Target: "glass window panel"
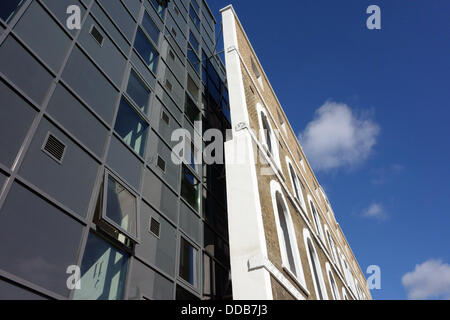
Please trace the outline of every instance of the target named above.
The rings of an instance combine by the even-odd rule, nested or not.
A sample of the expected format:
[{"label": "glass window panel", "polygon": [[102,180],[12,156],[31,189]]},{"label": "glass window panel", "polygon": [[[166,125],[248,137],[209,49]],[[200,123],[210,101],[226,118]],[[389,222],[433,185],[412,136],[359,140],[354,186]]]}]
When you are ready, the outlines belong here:
[{"label": "glass window panel", "polygon": [[107,188],[106,216],[128,233],[134,236],[137,236],[136,220],[137,222],[137,214],[136,197],[110,175],[108,175]]},{"label": "glass window panel", "polygon": [[117,117],[115,126],[115,130],[124,141],[137,153],[141,156],[144,156],[144,151],[147,135],[148,124],[143,121],[129,104],[122,98]]},{"label": "glass window panel", "polygon": [[315,253],[315,252],[309,239],[308,240],[308,248],[310,256],[312,261],[311,262],[312,268],[313,270],[312,271],[318,292],[319,296],[318,299],[323,300],[322,287],[321,289],[318,273],[318,269],[316,263],[317,263],[317,259]]},{"label": "glass window panel", "polygon": [[270,125],[269,127],[268,121],[265,115],[261,112],[262,123],[265,137],[266,143],[270,153],[272,153],[272,149],[271,134]]},{"label": "glass window panel", "polygon": [[183,288],[179,286],[177,286],[176,289],[176,300],[187,300],[191,301],[196,300],[200,300],[196,296],[191,293]]},{"label": "glass window panel", "polygon": [[299,199],[299,194],[297,186],[296,175],[295,177],[294,171],[290,163],[289,165],[289,169],[291,177],[292,183],[294,189],[295,195],[296,198]]},{"label": "glass window panel", "polygon": [[144,60],[152,72],[156,73],[157,66],[158,62],[158,58],[159,54],[150,42],[144,33],[139,27],[134,44],[134,47]]},{"label": "glass window panel", "polygon": [[199,90],[198,86],[196,85],[194,81],[188,73],[187,88],[188,91],[195,100],[196,101],[198,100],[198,96]]},{"label": "glass window panel", "polygon": [[183,166],[183,174],[181,188],[181,195],[197,212],[199,209],[199,183],[198,181],[187,167]]},{"label": "glass window panel", "polygon": [[150,0],[157,12],[159,16],[163,19],[164,19],[165,12],[166,6],[163,5],[160,0]]},{"label": "glass window panel", "polygon": [[6,22],[8,22],[14,15],[17,12],[24,0],[4,0],[0,1],[0,18]]},{"label": "glass window panel", "polygon": [[145,113],[147,113],[150,99],[150,91],[134,71],[135,70],[131,70],[127,88],[127,92],[140,109]]},{"label": "glass window panel", "polygon": [[123,298],[124,287],[127,269],[128,256],[120,251],[109,245],[108,243],[91,233],[88,238],[81,266],[81,289],[75,290],[74,297],[75,300],[118,300]]},{"label": "glass window panel", "polygon": [[190,6],[190,8],[189,13],[192,21],[197,28],[198,29],[200,29],[200,22],[199,18],[197,14],[194,10],[192,6]]},{"label": "glass window panel", "polygon": [[189,39],[190,43],[195,50],[196,53],[198,53],[199,49],[199,43],[193,34],[191,30],[190,32]]},{"label": "glass window panel", "polygon": [[208,255],[204,254],[203,257],[203,294],[206,299],[209,299],[213,298],[214,294],[214,282],[215,276],[214,265],[215,265],[211,258]]},{"label": "glass window panel", "polygon": [[282,238],[284,239],[284,243],[290,271],[295,275],[296,275],[296,271],[291,243],[290,235],[288,229],[288,227],[285,215],[285,209],[283,205],[283,201],[279,193],[277,193],[276,196],[277,207],[280,224],[282,232]]},{"label": "glass window panel", "polygon": [[200,9],[198,4],[196,0],[192,0],[191,3],[192,5],[195,9],[198,14],[200,10]]},{"label": "glass window panel", "polygon": [[181,236],[180,251],[179,275],[179,276],[195,287],[197,286],[197,250],[187,241]]},{"label": "glass window panel", "polygon": [[189,96],[190,95],[186,94],[185,103],[185,113],[188,119],[193,123],[196,121],[198,121],[200,118],[200,111],[196,105]]},{"label": "glass window panel", "polygon": [[149,15],[145,12],[142,23],[143,28],[154,42],[157,46],[158,44],[158,43],[160,31]]},{"label": "glass window panel", "polygon": [[189,61],[193,67],[196,72],[200,75],[200,61],[198,57],[194,51],[193,50],[191,45],[189,44],[188,43],[188,47],[187,56]]}]

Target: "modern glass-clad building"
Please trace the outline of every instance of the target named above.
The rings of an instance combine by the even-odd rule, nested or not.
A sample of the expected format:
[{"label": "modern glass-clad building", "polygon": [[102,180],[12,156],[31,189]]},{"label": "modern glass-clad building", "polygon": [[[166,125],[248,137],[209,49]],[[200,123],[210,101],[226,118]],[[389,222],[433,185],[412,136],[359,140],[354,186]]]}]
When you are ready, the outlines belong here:
[{"label": "modern glass-clad building", "polygon": [[[179,141],[171,141],[172,131],[186,128],[185,142],[196,152],[202,152],[208,142],[201,140],[205,129],[216,128],[224,132],[230,125],[225,69],[215,51],[215,21],[206,3],[199,0],[128,0],[7,0],[0,3],[0,299],[230,299],[232,295],[230,276],[224,164],[191,163],[190,157],[179,153],[180,161],[172,161],[172,150]],[[78,11],[80,28],[75,28]]]}]

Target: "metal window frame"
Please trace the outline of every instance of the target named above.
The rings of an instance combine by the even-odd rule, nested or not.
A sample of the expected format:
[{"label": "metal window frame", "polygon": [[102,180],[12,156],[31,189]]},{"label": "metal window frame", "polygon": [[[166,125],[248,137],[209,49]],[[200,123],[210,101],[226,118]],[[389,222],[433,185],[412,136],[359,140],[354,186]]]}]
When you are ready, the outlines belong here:
[{"label": "metal window frame", "polygon": [[[124,235],[134,242],[138,244],[141,242],[139,223],[140,219],[140,202],[138,201],[139,197],[137,193],[123,180],[120,178],[109,169],[105,168],[103,180],[103,188],[102,193],[103,197],[102,201],[101,220],[105,221],[110,226],[115,229],[120,233]],[[136,203],[135,221],[136,231],[136,235],[131,234],[131,233],[120,226],[110,218],[107,215],[107,206],[108,178],[110,177],[118,183],[134,196]]]}]

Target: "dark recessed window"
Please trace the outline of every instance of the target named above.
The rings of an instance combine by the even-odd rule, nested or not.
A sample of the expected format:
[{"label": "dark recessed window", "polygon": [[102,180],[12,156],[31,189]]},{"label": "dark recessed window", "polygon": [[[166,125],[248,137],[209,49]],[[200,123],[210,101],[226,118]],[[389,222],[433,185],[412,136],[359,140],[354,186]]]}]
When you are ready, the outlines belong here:
[{"label": "dark recessed window", "polygon": [[161,119],[168,125],[170,124],[170,119],[167,113],[163,110],[161,115]]},{"label": "dark recessed window", "polygon": [[23,0],[4,0],[0,1],[0,17],[3,21],[8,22],[14,15],[19,9],[21,5],[26,1]]},{"label": "dark recessed window", "polygon": [[183,166],[182,174],[181,193],[182,198],[189,204],[198,212],[199,208],[200,189],[199,182],[192,172],[191,172],[189,168],[185,166]]},{"label": "dark recessed window", "polygon": [[166,88],[170,91],[168,92],[171,92],[173,87],[172,86],[172,85],[168,79],[166,79],[165,84]]},{"label": "dark recessed window", "polygon": [[198,121],[200,118],[200,111],[196,105],[192,100],[186,92],[185,103],[185,114],[189,120],[193,123],[196,121]]},{"label": "dark recessed window", "polygon": [[158,44],[160,31],[149,15],[145,12],[142,23],[142,26],[147,33],[157,46]]},{"label": "dark recessed window", "polygon": [[120,104],[115,126],[115,131],[135,152],[141,156],[144,156],[145,142],[146,144],[148,125],[137,113],[128,103],[126,100],[122,99]]},{"label": "dark recessed window", "polygon": [[92,36],[101,47],[103,45],[104,37],[97,27],[94,25],[92,25],[90,32],[90,33]]},{"label": "dark recessed window", "polygon": [[157,68],[159,54],[158,53],[149,40],[142,30],[139,27],[134,44],[134,46],[137,51],[143,59],[151,71],[155,73]]},{"label": "dark recessed window", "polygon": [[148,106],[150,101],[150,91],[147,87],[135,72],[131,70],[127,88],[127,92],[140,109],[145,113],[147,113]]},{"label": "dark recessed window", "polygon": [[176,5],[174,5],[174,11],[177,16],[180,15],[179,9],[178,9]]},{"label": "dark recessed window", "polygon": [[171,30],[173,36],[176,37],[177,35],[177,33],[174,27],[172,27]]},{"label": "dark recessed window", "polygon": [[297,183],[297,179],[293,169],[290,163],[288,165],[291,178],[293,188],[294,188],[295,197],[300,200],[298,187]]},{"label": "dark recessed window", "polygon": [[171,60],[175,60],[175,56],[173,52],[170,50],[169,51],[169,58],[170,56]]},{"label": "dark recessed window", "polygon": [[81,266],[81,288],[74,291],[73,300],[118,300],[123,299],[124,288],[127,270],[128,255],[110,245],[105,241],[94,234],[90,233],[86,245]]},{"label": "dark recessed window", "polygon": [[179,272],[179,276],[186,281],[192,285],[192,286],[197,287],[198,277],[198,250],[193,247],[188,241],[181,237],[180,246],[180,255]]},{"label": "dark recessed window", "polygon": [[289,231],[286,216],[288,214],[286,211],[286,205],[279,192],[276,192],[276,202],[278,214],[281,230],[281,235],[284,243],[284,247],[288,262],[289,266],[289,270],[296,276],[297,276],[295,263],[294,258],[293,249],[291,245],[291,235]]},{"label": "dark recessed window", "polygon": [[272,149],[271,134],[271,130],[267,118],[263,112],[261,112],[262,124],[267,147],[269,152],[272,153]]},{"label": "dark recessed window", "polygon": [[164,160],[158,155],[157,160],[157,166],[164,172],[165,172],[166,166],[166,164]]},{"label": "dark recessed window", "polygon": [[193,294],[181,287],[182,286],[177,285],[176,288],[176,300],[194,301],[201,300]]},{"label": "dark recessed window", "polygon": [[118,227],[118,229],[135,238],[137,237],[137,197],[129,191],[123,184],[119,182],[109,174],[107,174],[106,187],[106,205],[104,213],[106,218],[112,222],[114,226]]}]

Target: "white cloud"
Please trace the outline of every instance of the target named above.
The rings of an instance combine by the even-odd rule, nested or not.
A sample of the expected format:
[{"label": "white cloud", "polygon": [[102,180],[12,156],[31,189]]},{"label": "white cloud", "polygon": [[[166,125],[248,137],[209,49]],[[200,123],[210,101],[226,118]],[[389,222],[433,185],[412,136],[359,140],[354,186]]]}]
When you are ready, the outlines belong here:
[{"label": "white cloud", "polygon": [[386,212],[385,211],[383,207],[380,203],[372,203],[369,207],[364,210],[363,209],[362,216],[364,217],[377,219],[382,220],[387,218]]},{"label": "white cloud", "polygon": [[409,299],[440,299],[438,298],[450,299],[450,265],[442,262],[442,260],[431,259],[416,266],[414,271],[406,273],[402,278],[402,283],[406,290]]},{"label": "white cloud", "polygon": [[307,126],[299,137],[308,158],[314,167],[318,170],[327,170],[342,167],[350,167],[362,162],[369,156],[375,143],[380,130],[378,125],[372,121],[368,115],[358,115],[346,104],[329,101],[316,110],[315,117]]}]

